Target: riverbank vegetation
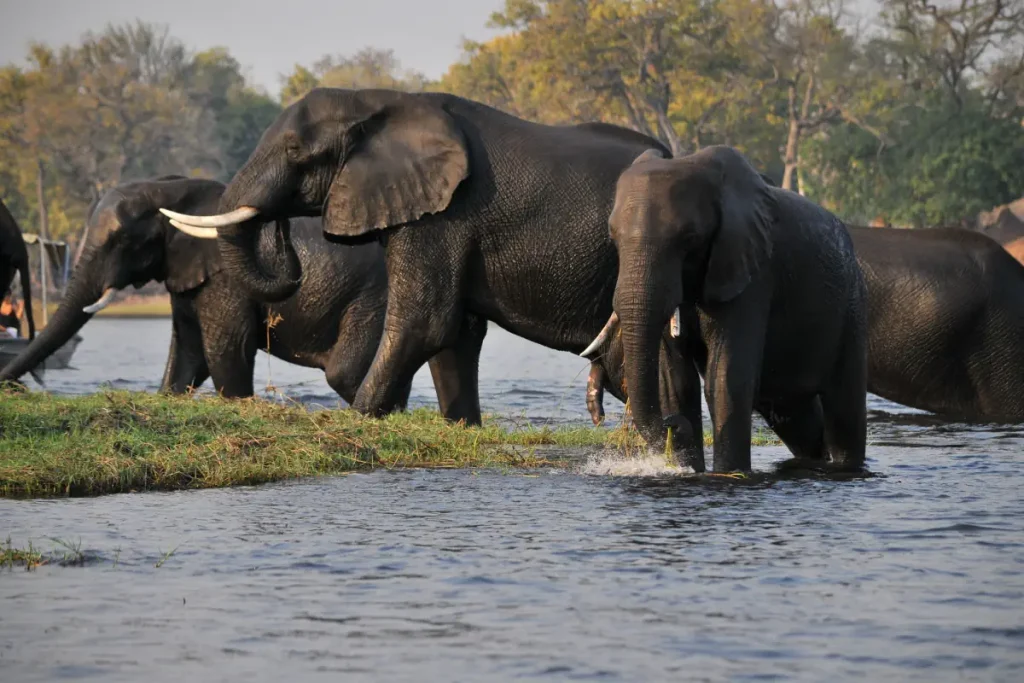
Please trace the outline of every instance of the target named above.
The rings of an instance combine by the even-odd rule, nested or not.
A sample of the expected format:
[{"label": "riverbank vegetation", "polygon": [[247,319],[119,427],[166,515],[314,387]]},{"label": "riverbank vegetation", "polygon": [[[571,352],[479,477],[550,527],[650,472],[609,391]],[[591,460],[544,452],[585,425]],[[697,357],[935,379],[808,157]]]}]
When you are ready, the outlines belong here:
[{"label": "riverbank vegetation", "polygon": [[379,419],[367,418],[349,410],[310,410],[300,405],[284,405],[260,399],[225,401],[218,398],[172,397],[139,393],[107,392],[89,396],[52,396],[41,393],[0,395],[0,496],[78,496],[133,491],[218,487],[382,468],[431,467],[536,466],[546,462],[529,448],[533,446],[593,446],[622,439],[607,429],[505,428],[491,422],[477,429],[448,424],[436,412],[423,409]]},{"label": "riverbank vegetation", "polygon": [[[436,411],[421,409],[374,420],[350,410],[311,410],[304,406],[257,399],[227,401],[214,397],[177,397],[113,391],[84,396],[54,396],[43,393],[0,393],[0,496],[85,496],[123,492],[249,485],[294,478],[396,468],[538,467],[553,464],[551,452],[578,453],[601,446],[634,453],[642,444],[634,432],[623,428],[538,428],[528,425],[507,427],[490,418],[480,428],[449,424]],[[756,446],[778,443],[772,435],[758,432],[751,439]]]}]

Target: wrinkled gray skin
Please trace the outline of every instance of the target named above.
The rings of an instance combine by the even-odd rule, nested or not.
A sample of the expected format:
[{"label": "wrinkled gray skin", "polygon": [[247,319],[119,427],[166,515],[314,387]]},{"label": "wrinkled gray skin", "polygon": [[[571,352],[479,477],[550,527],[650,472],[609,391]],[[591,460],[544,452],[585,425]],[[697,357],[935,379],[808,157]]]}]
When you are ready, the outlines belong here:
[{"label": "wrinkled gray skin", "polygon": [[[974,231],[952,228],[912,230],[860,227],[848,227],[866,284],[868,297],[868,391],[899,404],[931,412],[951,420],[994,423],[1024,423],[1024,268],[993,240]],[[605,380],[602,367],[595,363],[590,374],[596,380],[587,388],[597,399],[587,405],[595,422],[604,414],[599,402]]]},{"label": "wrinkled gray skin", "polygon": [[[718,145],[681,159],[665,160],[657,152],[644,153],[619,179],[609,226],[621,260],[613,305],[619,320],[631,410],[640,433],[652,447],[664,447],[666,431],[658,401],[658,346],[675,308],[682,307],[683,331],[680,344],[705,379],[705,393],[713,424],[715,472],[750,470],[751,413],[757,410],[803,465],[858,471],[864,465],[867,355],[865,286],[847,230],[837,218],[798,195],[769,186],[738,151]],[[687,422],[679,432],[688,465],[702,471],[699,394],[684,412]]]},{"label": "wrinkled gray skin", "polygon": [[[169,177],[123,185],[105,194],[90,215],[89,244],[73,274],[65,298],[50,324],[19,357],[0,372],[0,380],[14,380],[32,369],[76,333],[92,316],[81,309],[99,299],[107,288],[137,287],[154,280],[164,282],[171,296],[174,329],[161,390],[180,394],[212,377],[215,388],[226,397],[252,396],[255,351],[268,345],[267,317],[282,318],[269,332],[269,353],[291,363],[324,369],[330,386],[351,403],[375,352],[383,327],[387,282],[382,248],[376,244],[340,248],[323,243],[319,219],[301,219],[290,222],[290,261],[279,266],[302,284],[291,299],[270,306],[254,301],[226,275],[216,244],[193,238],[171,227],[157,209],[162,206],[203,214],[215,211],[225,186],[215,181]],[[255,231],[260,251],[269,262],[282,256],[280,231],[288,228],[271,224]],[[404,385],[396,406],[403,407],[411,387]],[[432,370],[443,371],[443,364],[432,362]]]},{"label": "wrinkled gray skin", "polygon": [[[323,215],[325,235],[339,243],[383,240],[388,255],[389,295],[384,337],[353,406],[369,415],[387,412],[423,362],[440,351],[451,353],[460,365],[460,385],[475,392],[480,344],[471,329],[491,320],[513,333],[553,349],[582,351],[610,314],[618,260],[606,229],[617,177],[642,150],[661,145],[649,137],[611,125],[549,126],[523,121],[476,102],[445,94],[363,90],[316,89],[285,110],[265,133],[257,149],[229,185],[219,208],[223,214],[251,206],[265,219]],[[288,290],[289,281],[252,252],[245,226],[218,227],[221,253],[229,273],[257,297],[267,300]],[[679,404],[669,387],[660,387],[669,413]]]},{"label": "wrinkled gray skin", "polygon": [[8,289],[13,281],[15,271],[20,272],[22,294],[25,305],[25,314],[27,321],[30,339],[35,337],[35,327],[33,314],[28,254],[21,230],[5,205],[0,200],[0,299]]}]

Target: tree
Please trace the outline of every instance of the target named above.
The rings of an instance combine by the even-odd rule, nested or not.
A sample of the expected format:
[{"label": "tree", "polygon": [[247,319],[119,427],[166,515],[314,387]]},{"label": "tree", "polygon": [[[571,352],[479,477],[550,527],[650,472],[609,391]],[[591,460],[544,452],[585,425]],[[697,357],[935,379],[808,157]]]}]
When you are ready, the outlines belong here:
[{"label": "tree", "polygon": [[403,70],[399,61],[394,55],[393,50],[367,47],[351,56],[325,56],[310,68],[296,65],[292,73],[284,78],[280,98],[282,103],[287,105],[299,98],[315,87],[328,87],[358,89],[373,88],[385,88],[412,92],[422,90],[428,80],[423,74],[410,70]]}]

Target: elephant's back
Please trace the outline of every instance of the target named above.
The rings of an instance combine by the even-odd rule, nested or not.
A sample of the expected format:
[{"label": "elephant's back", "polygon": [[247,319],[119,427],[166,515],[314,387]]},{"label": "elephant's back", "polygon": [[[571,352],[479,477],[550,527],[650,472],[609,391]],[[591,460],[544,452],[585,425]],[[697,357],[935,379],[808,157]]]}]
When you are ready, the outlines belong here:
[{"label": "elephant's back", "polygon": [[869,389],[885,398],[934,412],[965,415],[980,414],[1024,417],[1024,268],[991,238],[962,229],[905,230],[882,228],[851,228],[851,233],[869,291]]}]

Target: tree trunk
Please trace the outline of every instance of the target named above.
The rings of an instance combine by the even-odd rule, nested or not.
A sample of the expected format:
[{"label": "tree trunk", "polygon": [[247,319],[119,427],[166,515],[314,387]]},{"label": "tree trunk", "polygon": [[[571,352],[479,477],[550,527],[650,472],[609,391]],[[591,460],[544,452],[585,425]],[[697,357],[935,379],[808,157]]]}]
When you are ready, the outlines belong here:
[{"label": "tree trunk", "polygon": [[790,122],[784,158],[785,168],[782,184],[782,188],[791,191],[795,189],[796,173],[799,161],[797,152],[799,143],[800,132],[799,123],[792,119]]},{"label": "tree trunk", "polygon": [[49,239],[48,220],[48,212],[45,198],[44,169],[42,159],[37,160],[37,200],[39,211],[39,233],[41,238]]},{"label": "tree trunk", "polygon": [[39,212],[40,260],[40,301],[42,309],[42,316],[44,327],[48,322],[48,256],[45,241],[49,239],[48,220],[48,211],[45,198],[44,167],[41,159],[37,159],[37,200]]}]

